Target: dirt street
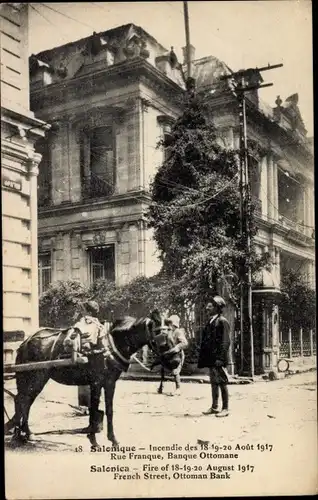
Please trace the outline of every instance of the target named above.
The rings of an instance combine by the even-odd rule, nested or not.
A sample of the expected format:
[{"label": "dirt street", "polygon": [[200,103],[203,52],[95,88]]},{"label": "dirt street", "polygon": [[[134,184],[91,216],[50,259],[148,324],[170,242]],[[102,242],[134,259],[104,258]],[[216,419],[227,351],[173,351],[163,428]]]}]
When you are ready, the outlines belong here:
[{"label": "dirt street", "polygon": [[[273,382],[262,382],[246,385],[230,385],[230,416],[222,419],[201,415],[210,405],[210,388],[208,384],[188,383],[182,385],[182,395],[173,397],[168,395],[173,389],[172,381],[167,383],[163,395],[157,395],[158,382],[119,381],[116,390],[114,408],[115,432],[121,445],[149,450],[149,444],[156,446],[179,444],[185,449],[186,445],[196,446],[202,450],[204,446],[224,445],[226,449],[239,449],[241,464],[255,465],[251,486],[258,494],[291,493],[315,493],[317,486],[317,457],[316,372],[309,372]],[[6,467],[23,467],[26,460],[25,451],[30,451],[32,456],[40,456],[47,461],[60,456],[78,459],[77,451],[81,445],[81,453],[90,453],[90,447],[86,436],[77,432],[87,424],[88,418],[69,405],[77,406],[77,389],[50,382],[33,405],[30,416],[30,424],[36,439],[22,450],[13,449],[6,437]],[[99,444],[109,446],[106,436],[106,421],[103,433],[97,435]],[[12,403],[6,396],[6,409],[12,413]],[[204,486],[200,494],[212,494],[211,487],[205,492]],[[230,482],[223,485],[224,494]],[[103,400],[99,409],[104,409]]]}]

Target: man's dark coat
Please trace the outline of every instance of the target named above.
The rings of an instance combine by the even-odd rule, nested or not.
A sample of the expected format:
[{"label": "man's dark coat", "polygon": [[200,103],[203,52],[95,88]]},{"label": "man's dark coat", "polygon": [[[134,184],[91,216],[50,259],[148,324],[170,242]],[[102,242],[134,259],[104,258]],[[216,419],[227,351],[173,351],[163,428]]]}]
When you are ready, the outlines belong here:
[{"label": "man's dark coat", "polygon": [[216,359],[222,361],[222,366],[226,367],[229,362],[230,334],[230,325],[224,316],[219,315],[211,321],[211,319],[204,328],[202,332],[202,338],[199,355],[198,364],[198,368],[203,368],[207,367],[211,368],[215,366]]}]

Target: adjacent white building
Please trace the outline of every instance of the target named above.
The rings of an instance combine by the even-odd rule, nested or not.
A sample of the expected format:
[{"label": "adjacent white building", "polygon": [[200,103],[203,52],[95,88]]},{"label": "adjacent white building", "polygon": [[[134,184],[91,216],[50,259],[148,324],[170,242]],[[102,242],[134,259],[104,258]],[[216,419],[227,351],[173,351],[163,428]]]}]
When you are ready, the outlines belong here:
[{"label": "adjacent white building", "polygon": [[1,89],[1,132],[2,226],[3,294],[3,329],[5,361],[12,361],[16,342],[38,327],[38,286],[37,221],[37,183],[38,167],[41,157],[34,149],[34,143],[45,134],[45,123],[35,118],[29,107],[28,33],[28,4],[8,4],[0,5]]}]

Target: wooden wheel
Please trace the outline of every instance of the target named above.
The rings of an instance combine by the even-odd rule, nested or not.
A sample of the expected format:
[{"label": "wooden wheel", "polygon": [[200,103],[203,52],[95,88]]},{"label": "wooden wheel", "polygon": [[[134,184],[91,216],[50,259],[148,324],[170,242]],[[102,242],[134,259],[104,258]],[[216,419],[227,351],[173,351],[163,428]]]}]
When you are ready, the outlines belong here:
[{"label": "wooden wheel", "polygon": [[277,364],[277,368],[279,372],[287,372],[289,369],[289,361],[287,359],[283,358],[279,359]]}]

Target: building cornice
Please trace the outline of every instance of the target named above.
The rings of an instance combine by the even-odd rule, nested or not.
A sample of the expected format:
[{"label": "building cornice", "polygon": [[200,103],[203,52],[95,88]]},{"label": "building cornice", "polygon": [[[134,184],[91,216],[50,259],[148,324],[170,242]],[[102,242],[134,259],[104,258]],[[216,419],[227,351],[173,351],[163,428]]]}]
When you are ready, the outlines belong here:
[{"label": "building cornice", "polygon": [[148,205],[151,199],[150,194],[143,190],[126,192],[125,194],[116,194],[107,199],[93,199],[77,202],[71,202],[43,208],[39,208],[39,212],[38,215],[39,219],[44,219],[50,217],[56,217],[68,215],[80,212],[82,211],[89,212],[102,209],[112,208],[125,205],[134,205],[143,203]]},{"label": "building cornice", "polygon": [[273,224],[273,231],[276,235],[283,236],[285,240],[288,240],[298,244],[305,247],[309,247],[313,248],[315,246],[315,242],[314,239],[298,231],[291,228],[287,228],[282,225],[278,223],[277,224]]},{"label": "building cornice", "polygon": [[38,227],[38,235],[39,239],[44,238],[51,238],[60,233],[66,233],[79,234],[88,233],[94,231],[116,230],[121,229],[126,225],[134,225],[140,222],[143,216],[141,212],[139,213],[108,218],[101,218],[95,219],[89,222],[89,227],[87,227],[87,221],[81,221],[67,222],[58,226],[54,226]]},{"label": "building cornice", "polygon": [[50,125],[39,119],[35,118],[33,112],[25,110],[25,114],[22,109],[21,111],[15,110],[9,107],[6,107],[4,102],[4,104],[1,108],[1,121],[5,123],[10,127],[16,129],[18,135],[21,137],[23,133],[36,136],[45,136],[45,131],[50,129]]},{"label": "building cornice", "polygon": [[314,239],[296,230],[287,228],[278,222],[278,221],[273,223],[268,221],[261,216],[256,214],[256,221],[259,229],[262,229],[273,235],[281,236],[285,239],[304,247],[311,248],[315,247],[315,243]]},{"label": "building cornice", "polygon": [[101,70],[80,76],[78,76],[66,81],[54,83],[41,88],[42,89],[31,90],[31,101],[34,104],[33,109],[35,110],[55,104],[57,99],[60,100],[61,94],[65,95],[74,91],[77,98],[96,93],[102,88],[104,92],[113,88],[117,88],[120,82],[126,85],[135,81],[146,83],[159,91],[163,91],[166,96],[176,96],[183,93],[182,88],[144,59],[137,57],[137,58],[119,63]]},{"label": "building cornice", "polygon": [[269,140],[277,143],[279,147],[283,150],[286,155],[291,154],[291,147],[292,149],[292,156],[297,156],[300,162],[302,163],[310,161],[313,162],[313,156],[310,150],[306,144],[296,138],[294,134],[286,130],[282,127],[275,120],[268,117],[263,112],[250,102],[246,101],[247,105],[247,118],[254,119],[255,122],[261,126]]}]

